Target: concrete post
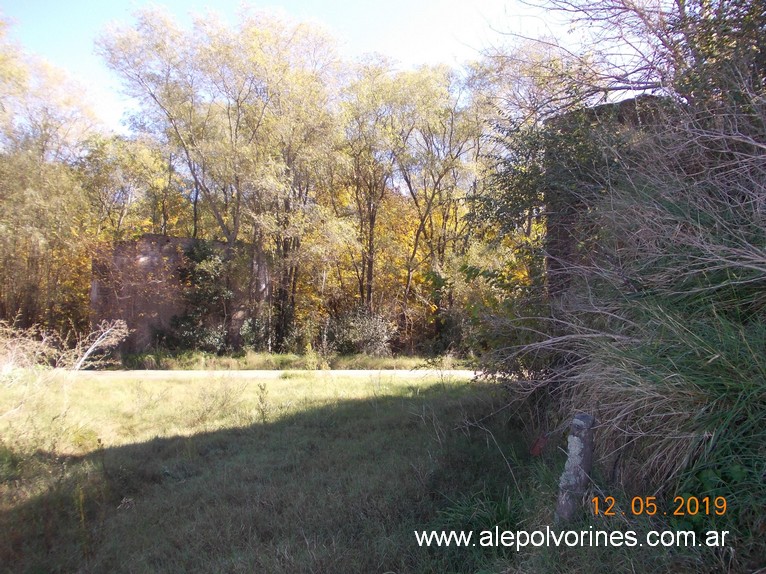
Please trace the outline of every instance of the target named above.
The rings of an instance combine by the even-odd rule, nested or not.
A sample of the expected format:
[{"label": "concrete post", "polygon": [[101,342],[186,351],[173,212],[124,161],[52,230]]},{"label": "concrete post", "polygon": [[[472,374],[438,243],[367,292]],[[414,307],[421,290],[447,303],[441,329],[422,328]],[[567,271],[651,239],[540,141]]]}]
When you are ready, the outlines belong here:
[{"label": "concrete post", "polygon": [[570,522],[582,508],[582,498],[586,491],[589,481],[592,467],[594,443],[594,433],[593,428],[595,420],[591,415],[582,413],[575,416],[572,421],[568,441],[568,456],[565,467],[560,479],[558,500],[555,515],[555,524],[560,525]]}]

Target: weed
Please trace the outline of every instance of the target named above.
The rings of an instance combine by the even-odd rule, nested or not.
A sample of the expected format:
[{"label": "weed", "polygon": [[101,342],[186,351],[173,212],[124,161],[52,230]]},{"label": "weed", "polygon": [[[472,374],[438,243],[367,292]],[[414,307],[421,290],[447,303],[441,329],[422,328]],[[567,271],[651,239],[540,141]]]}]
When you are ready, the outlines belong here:
[{"label": "weed", "polygon": [[261,423],[265,424],[268,422],[271,409],[268,399],[268,391],[266,383],[260,382],[257,387],[258,389],[256,399],[257,397],[257,404],[256,406]]},{"label": "weed", "polygon": [[[319,353],[308,345],[303,355],[288,353],[268,353],[249,350],[240,354],[230,355],[220,355],[198,351],[188,351],[173,353],[160,349],[145,354],[127,355],[123,357],[123,366],[129,369],[170,370],[272,370],[298,369],[313,370],[342,369],[361,370],[398,369],[410,370],[429,364],[426,359],[419,357],[399,356],[372,356],[363,354],[349,355],[340,355]],[[457,362],[453,359],[449,359],[450,363]]]},{"label": "weed", "polygon": [[2,442],[0,442],[0,483],[1,483],[13,480],[18,476],[20,466],[23,458]]},{"label": "weed", "polygon": [[191,428],[224,422],[229,417],[236,414],[242,408],[242,398],[245,388],[244,383],[235,384],[228,380],[214,381],[199,391],[197,399],[189,409],[186,421]]},{"label": "weed", "polygon": [[116,346],[130,334],[126,324],[122,319],[109,322],[103,321],[88,333],[73,332],[66,336],[35,326],[27,329],[20,329],[4,321],[0,321],[0,382],[9,380],[16,369],[53,366],[75,370],[91,367],[104,366],[110,363],[108,351]]},{"label": "weed", "polygon": [[93,429],[84,426],[80,426],[71,430],[70,436],[68,438],[68,442],[76,447],[80,451],[88,452],[97,449],[101,441],[97,434]]}]

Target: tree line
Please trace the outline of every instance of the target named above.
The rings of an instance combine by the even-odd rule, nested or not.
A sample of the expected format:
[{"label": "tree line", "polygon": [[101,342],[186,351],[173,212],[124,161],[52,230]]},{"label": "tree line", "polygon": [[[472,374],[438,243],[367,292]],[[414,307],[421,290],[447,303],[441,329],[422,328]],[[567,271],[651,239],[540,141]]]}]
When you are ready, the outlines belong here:
[{"label": "tree line", "polygon": [[380,56],[351,63],[338,59],[332,38],[312,26],[246,10],[235,27],[208,16],[183,29],[161,8],[138,11],[134,22],[104,31],[96,48],[137,106],[128,115],[130,135],[113,135],[96,126],[78,95],[77,87],[53,76],[7,41],[3,44],[3,201],[0,291],[0,317],[25,327],[37,323],[56,330],[87,326],[90,263],[100,246],[153,233],[248,245],[251,272],[249,298],[253,321],[269,315],[269,347],[279,351],[298,340],[301,347],[316,341],[322,325],[362,314],[391,326],[399,350],[416,351],[445,350],[460,344],[462,326],[467,325],[467,291],[458,292],[465,259],[481,256],[482,232],[469,217],[475,199],[482,194],[489,161],[491,122],[497,116],[490,62],[480,62],[457,69],[437,65],[402,71]]}]

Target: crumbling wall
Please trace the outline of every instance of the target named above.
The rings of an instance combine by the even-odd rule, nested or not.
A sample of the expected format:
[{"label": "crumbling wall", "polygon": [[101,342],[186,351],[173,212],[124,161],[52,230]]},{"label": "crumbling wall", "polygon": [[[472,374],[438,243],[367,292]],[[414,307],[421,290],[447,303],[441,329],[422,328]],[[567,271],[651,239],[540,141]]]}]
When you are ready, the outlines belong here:
[{"label": "crumbling wall", "polygon": [[607,188],[609,178],[615,178],[622,168],[617,156],[621,153],[629,155],[642,131],[667,120],[663,112],[667,99],[656,96],[643,95],[616,103],[611,103],[565,113],[547,121],[548,143],[544,160],[547,188],[543,190],[546,220],[546,277],[547,291],[554,313],[570,286],[575,270],[588,262],[591,237],[596,230],[581,228],[582,218],[595,198]]},{"label": "crumbling wall", "polygon": [[96,322],[106,319],[124,319],[132,333],[120,348],[124,352],[139,352],[147,350],[153,346],[156,333],[169,329],[172,317],[184,313],[183,289],[179,277],[179,270],[184,263],[184,254],[191,246],[194,240],[190,238],[179,238],[156,235],[146,235],[136,240],[117,242],[94,258],[91,288],[91,311]]},{"label": "crumbling wall", "polygon": [[[132,333],[121,346],[120,351],[130,353],[147,351],[155,345],[158,335],[171,332],[173,318],[188,313],[181,270],[190,264],[186,255],[199,240],[148,234],[136,240],[117,242],[94,257],[91,287],[91,312],[93,322],[97,323],[103,320],[124,319]],[[251,281],[251,276],[260,277],[268,271],[251,263],[247,244],[237,244],[230,250],[224,242],[212,242],[213,246],[230,260],[230,272],[225,279],[232,295],[226,306],[224,316],[214,318],[226,327],[226,343],[236,348],[241,344],[240,328],[256,306],[251,295],[251,286],[259,287],[259,283]]]}]

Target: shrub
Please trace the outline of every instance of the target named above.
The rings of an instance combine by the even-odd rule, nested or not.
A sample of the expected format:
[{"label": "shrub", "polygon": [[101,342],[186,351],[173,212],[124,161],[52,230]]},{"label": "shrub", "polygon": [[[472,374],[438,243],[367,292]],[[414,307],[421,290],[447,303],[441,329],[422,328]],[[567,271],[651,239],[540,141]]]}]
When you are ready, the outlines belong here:
[{"label": "shrub", "polygon": [[628,176],[609,185],[603,198],[593,197],[580,215],[582,227],[597,230],[592,239],[594,248],[569,269],[571,285],[558,299],[544,340],[514,349],[510,357],[552,348],[569,359],[560,365],[556,384],[545,387],[555,396],[561,421],[582,410],[595,414],[600,423],[597,442],[608,479],[620,482],[635,494],[649,489],[670,500],[676,495],[725,496],[732,511],[721,517],[689,518],[687,528],[711,527],[732,531],[742,565],[764,550],[758,535],[764,525],[763,518],[748,510],[766,498],[763,461],[766,454],[766,365],[762,351],[766,343],[766,237],[763,233],[766,164],[760,151],[741,149],[733,156],[737,136],[726,134],[725,123],[719,132],[680,108],[675,119],[620,158]]},{"label": "shrub", "polygon": [[331,339],[339,353],[343,354],[362,353],[374,356],[385,356],[390,354],[390,342],[397,328],[379,315],[362,308],[358,308],[334,323],[331,329]]},{"label": "shrub", "polygon": [[190,313],[179,317],[174,317],[171,321],[171,326],[173,337],[171,345],[181,349],[190,349],[214,353],[220,353],[224,351],[226,346],[226,329],[224,324],[212,325],[207,325],[199,318]]},{"label": "shrub", "polygon": [[257,318],[247,318],[243,323],[240,329],[240,335],[242,339],[242,343],[245,348],[257,351],[261,351],[268,350],[269,344],[269,332],[267,324],[263,321]]},{"label": "shrub", "polygon": [[87,333],[72,333],[67,337],[36,327],[21,330],[0,320],[0,380],[12,379],[14,370],[41,366],[46,367],[56,367],[76,370],[103,365],[110,362],[109,352],[127,337],[129,333],[126,323],[120,320],[102,322]]},{"label": "shrub", "polygon": [[226,308],[233,295],[229,288],[227,279],[228,267],[219,249],[209,242],[197,241],[186,254],[187,263],[180,271],[181,281],[186,285],[183,294],[186,309],[184,314],[172,318],[170,332],[166,338],[166,343],[172,347],[219,353],[225,350],[227,341],[228,319]]}]

